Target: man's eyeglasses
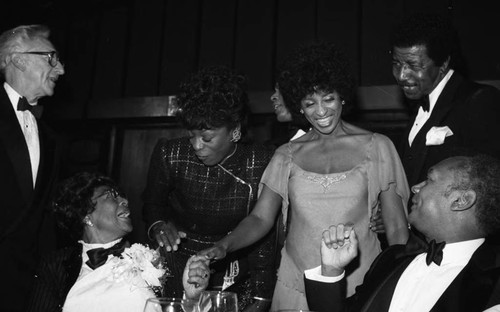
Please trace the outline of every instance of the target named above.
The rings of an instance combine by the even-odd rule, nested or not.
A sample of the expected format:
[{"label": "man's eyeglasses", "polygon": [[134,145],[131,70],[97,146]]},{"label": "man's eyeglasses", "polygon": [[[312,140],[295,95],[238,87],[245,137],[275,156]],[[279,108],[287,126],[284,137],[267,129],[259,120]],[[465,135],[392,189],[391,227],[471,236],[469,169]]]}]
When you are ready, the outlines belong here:
[{"label": "man's eyeglasses", "polygon": [[48,57],[48,62],[51,67],[56,67],[58,63],[59,61],[60,63],[59,55],[57,51],[43,52],[34,51],[31,51],[27,52],[19,52],[17,53],[26,54],[43,55]]}]

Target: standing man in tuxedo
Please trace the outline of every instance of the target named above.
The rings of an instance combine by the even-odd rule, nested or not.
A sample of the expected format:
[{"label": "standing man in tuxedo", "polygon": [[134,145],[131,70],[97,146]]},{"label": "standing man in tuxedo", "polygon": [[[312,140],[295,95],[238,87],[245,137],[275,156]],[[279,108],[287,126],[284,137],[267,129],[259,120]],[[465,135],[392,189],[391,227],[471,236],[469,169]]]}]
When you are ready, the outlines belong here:
[{"label": "standing man in tuxedo", "polygon": [[392,46],[392,73],[408,102],[421,102],[417,114],[411,118],[400,146],[399,151],[408,180],[409,185],[413,185],[425,179],[428,170],[431,166],[448,157],[459,155],[471,155],[478,152],[500,157],[500,144],[498,140],[500,136],[500,91],[494,87],[475,83],[467,80],[459,71],[460,57],[457,36],[448,18],[440,15],[416,14],[396,26]]},{"label": "standing man in tuxedo", "polygon": [[56,82],[60,76],[64,74],[64,68],[53,45],[49,40],[49,29],[40,25],[29,25],[7,30],[0,35],[0,70],[4,79],[0,92],[0,205],[1,212],[0,225],[0,249],[2,253],[0,260],[0,272],[3,288],[0,297],[0,311],[24,311],[27,296],[29,293],[39,252],[38,247],[40,231],[43,222],[45,206],[48,200],[51,186],[57,177],[57,141],[46,125],[39,120],[41,109],[37,104],[42,97],[53,95]]},{"label": "standing man in tuxedo", "polygon": [[354,228],[340,224],[324,231],[321,246],[321,266],[305,272],[306,291],[309,307],[315,311],[403,311],[407,312],[436,311],[482,311],[495,306],[500,307],[500,248],[485,241],[485,237],[500,230],[500,161],[490,156],[478,155],[472,157],[458,156],[445,159],[430,169],[426,180],[414,186],[412,190],[415,195],[412,200],[413,206],[408,218],[411,226],[419,230],[423,237],[411,236],[407,244],[390,246],[378,256],[365,276],[363,285],[359,286],[353,296],[345,300],[345,287],[344,268],[358,255],[358,242]]}]

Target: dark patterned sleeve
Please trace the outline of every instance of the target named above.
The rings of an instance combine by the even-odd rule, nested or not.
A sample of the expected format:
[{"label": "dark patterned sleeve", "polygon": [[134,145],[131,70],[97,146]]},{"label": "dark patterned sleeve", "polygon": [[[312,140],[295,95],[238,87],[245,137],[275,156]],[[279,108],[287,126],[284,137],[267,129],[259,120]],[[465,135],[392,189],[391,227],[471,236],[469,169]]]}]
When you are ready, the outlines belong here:
[{"label": "dark patterned sleeve", "polygon": [[168,200],[168,195],[173,187],[168,175],[168,154],[169,146],[168,141],[164,139],[160,139],[157,143],[153,151],[150,161],[146,187],[142,195],[142,199],[144,204],[143,209],[143,218],[146,224],[147,229],[155,222],[161,220],[165,220],[169,217]]}]

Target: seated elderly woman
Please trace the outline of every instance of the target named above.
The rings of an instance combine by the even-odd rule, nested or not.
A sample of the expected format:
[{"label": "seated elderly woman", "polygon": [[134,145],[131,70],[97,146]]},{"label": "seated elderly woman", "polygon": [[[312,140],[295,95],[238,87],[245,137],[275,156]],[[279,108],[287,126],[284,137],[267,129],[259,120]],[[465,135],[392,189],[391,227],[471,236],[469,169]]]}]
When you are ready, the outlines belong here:
[{"label": "seated elderly woman", "polygon": [[[147,299],[161,293],[162,281],[165,271],[159,253],[140,244],[131,245],[123,238],[133,229],[127,200],[116,184],[109,178],[95,173],[81,172],[63,181],[53,202],[53,209],[57,217],[58,224],[74,238],[76,244],[57,251],[45,257],[41,262],[35,281],[34,290],[30,298],[29,311],[133,311],[142,312]],[[183,282],[186,298],[196,298],[208,284],[209,274],[208,261],[192,257],[186,265]]]}]

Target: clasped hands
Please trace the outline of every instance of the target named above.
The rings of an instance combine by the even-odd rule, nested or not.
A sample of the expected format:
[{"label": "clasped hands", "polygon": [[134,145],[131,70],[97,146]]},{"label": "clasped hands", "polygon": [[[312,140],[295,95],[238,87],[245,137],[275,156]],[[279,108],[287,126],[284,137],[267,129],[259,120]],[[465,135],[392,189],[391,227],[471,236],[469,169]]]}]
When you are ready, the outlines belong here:
[{"label": "clasped hands", "polygon": [[210,276],[209,260],[202,256],[192,255],[188,260],[184,269],[182,281],[186,297],[190,299],[197,299],[203,290],[207,288]]},{"label": "clasped hands", "polygon": [[328,276],[332,277],[341,275],[344,271],[344,269],[358,254],[358,240],[354,228],[352,224],[339,224],[330,226],[328,229],[323,231],[321,245],[321,274],[324,276]]}]

